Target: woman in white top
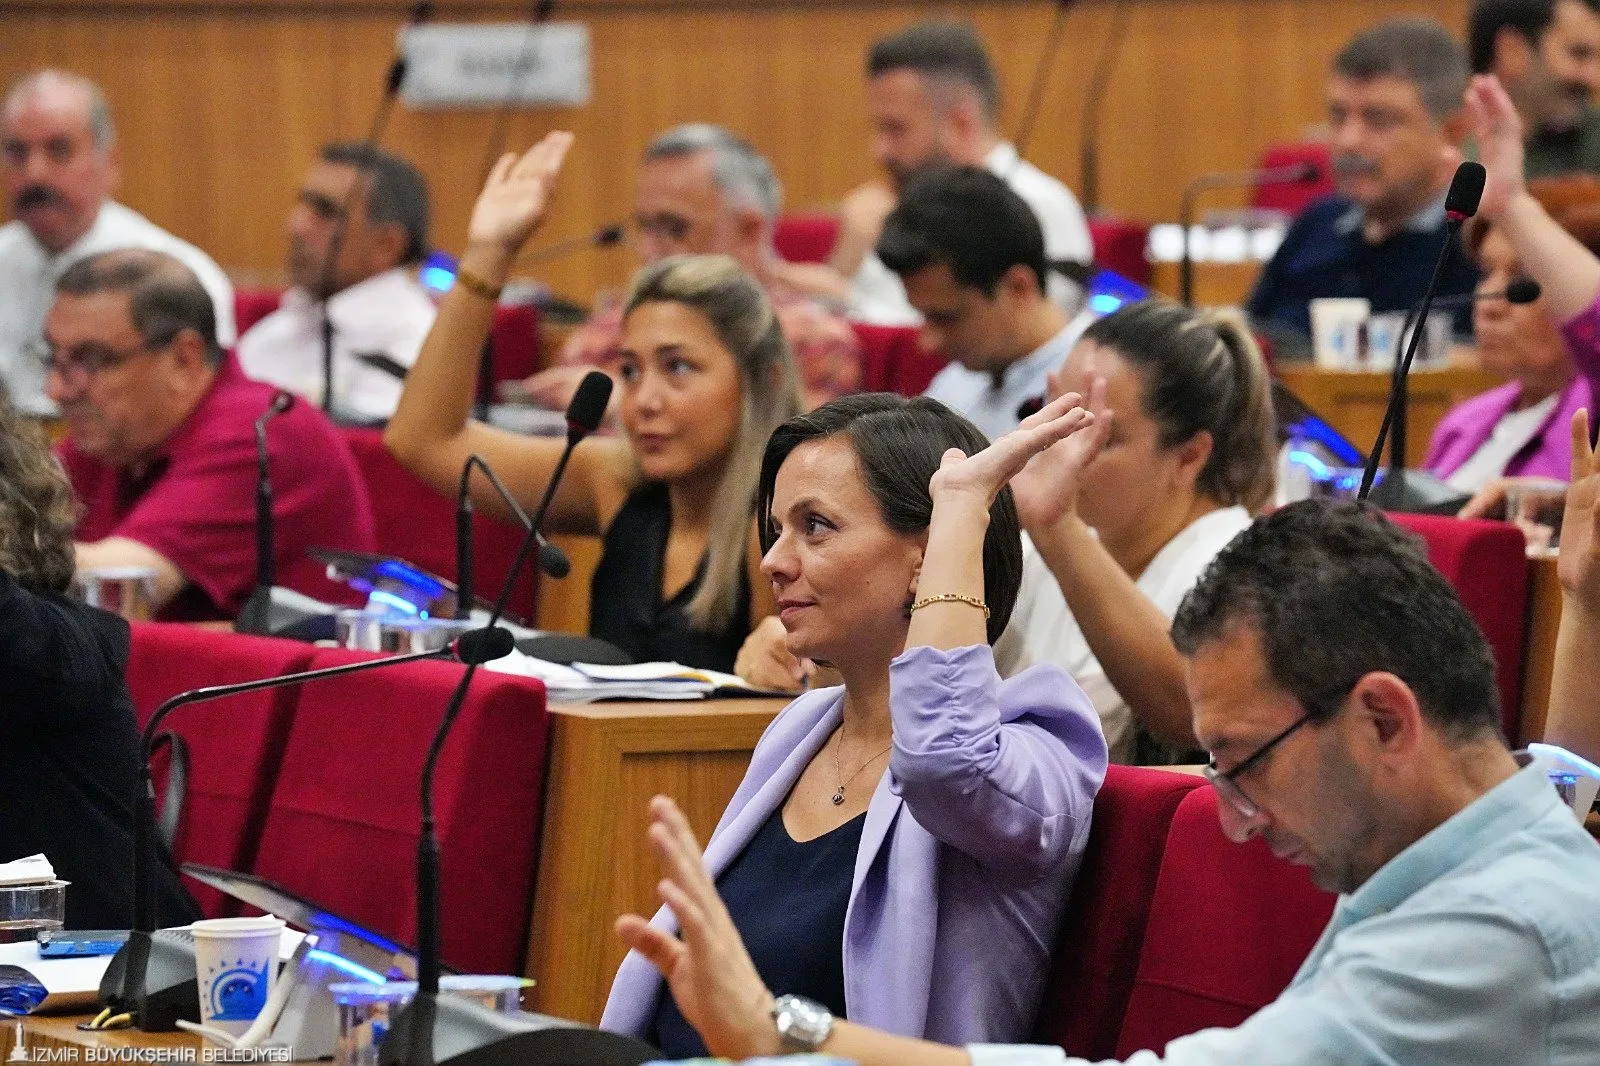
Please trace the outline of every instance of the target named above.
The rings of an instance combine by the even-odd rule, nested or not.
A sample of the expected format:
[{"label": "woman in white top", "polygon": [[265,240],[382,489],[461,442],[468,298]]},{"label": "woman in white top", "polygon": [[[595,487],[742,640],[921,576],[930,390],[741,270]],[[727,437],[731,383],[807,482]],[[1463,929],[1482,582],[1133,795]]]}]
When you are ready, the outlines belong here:
[{"label": "woman in white top", "polygon": [[1240,318],[1192,310],[1162,299],[1129,304],[1091,325],[1052,380],[1052,396],[1070,389],[1089,393],[1097,422],[1071,444],[1032,464],[1011,483],[1026,533],[1023,585],[1010,624],[995,646],[996,665],[1004,677],[1043,661],[1064,667],[1088,693],[1102,721],[1112,762],[1167,762],[1195,747],[1181,660],[1168,634],[1171,616],[1212,558],[1246,525],[1272,494],[1276,440],[1268,376],[1259,350]]}]

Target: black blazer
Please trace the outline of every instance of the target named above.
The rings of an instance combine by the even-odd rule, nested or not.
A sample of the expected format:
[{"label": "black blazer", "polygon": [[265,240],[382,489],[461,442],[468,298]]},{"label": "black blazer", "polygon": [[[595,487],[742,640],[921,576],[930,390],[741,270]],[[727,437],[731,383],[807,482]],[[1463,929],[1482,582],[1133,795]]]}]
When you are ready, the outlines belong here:
[{"label": "black blazer", "polygon": [[[138,729],[124,676],[131,633],[123,619],[57,594],[31,592],[0,571],[0,862],[44,852],[60,878],[68,881],[65,927],[80,929],[128,929],[133,919],[131,860],[135,790],[138,785]],[[199,916],[198,908],[182,884],[169,856],[164,855],[154,875],[160,926],[187,924]]]}]

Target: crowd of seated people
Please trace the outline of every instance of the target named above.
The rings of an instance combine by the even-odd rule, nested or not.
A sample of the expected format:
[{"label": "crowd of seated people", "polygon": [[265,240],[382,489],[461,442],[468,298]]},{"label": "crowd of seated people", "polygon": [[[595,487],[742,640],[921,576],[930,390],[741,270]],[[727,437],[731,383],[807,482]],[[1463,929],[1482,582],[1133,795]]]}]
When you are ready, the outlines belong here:
[{"label": "crowd of seated people", "polygon": [[[1260,839],[1340,899],[1327,931],[1283,996],[1238,1027],[1197,1033],[1129,1062],[1592,1062],[1600,1056],[1600,849],[1503,735],[1494,661],[1479,629],[1417,542],[1365,504],[1305,501],[1270,512],[1278,451],[1267,364],[1251,330],[1307,332],[1312,299],[1363,295],[1376,311],[1406,309],[1426,284],[1447,232],[1444,193],[1463,154],[1489,174],[1479,218],[1443,262],[1441,295],[1468,295],[1480,364],[1514,379],[1445,416],[1426,465],[1474,498],[1465,515],[1494,514],[1516,474],[1570,478],[1559,570],[1564,597],[1548,721],[1550,739],[1600,756],[1600,474],[1590,430],[1600,346],[1600,260],[1587,244],[1595,217],[1526,178],[1587,165],[1600,58],[1600,14],[1588,0],[1479,0],[1468,52],[1436,21],[1397,17],[1361,33],[1333,60],[1328,113],[1339,190],[1297,218],[1240,316],[1147,298],[1099,317],[1051,264],[1093,256],[1077,200],[998,135],[999,87],[981,39],[963,23],[924,22],[875,43],[865,65],[874,159],[889,177],[849,193],[830,262],[806,268],[776,256],[779,177],[748,140],[710,123],[674,126],[642,152],[632,222],[641,266],[618,305],[602,309],[523,390],[559,408],[594,367],[613,376],[615,428],[575,447],[545,528],[598,538],[588,629],[632,658],[735,671],[755,686],[796,693],[769,727],[703,852],[670,798],[653,803],[650,842],[662,866],[661,910],[617,921],[630,952],[616,975],[601,1024],[684,1058],[817,1050],[862,1063],[1056,1064],[1062,1049],[1026,1046],[1108,763],[1205,763],[1228,837]],[[516,260],[546,220],[574,137],[559,131],[495,163],[472,210],[452,287],[436,302],[416,275],[428,245],[428,190],[414,166],[369,146],[330,144],[311,166],[288,219],[290,288],[281,307],[233,344],[231,289],[210,259],[110,199],[119,162],[108,103],[86,79],[47,70],[18,81],[0,108],[12,222],[0,230],[0,367],[12,404],[0,404],[0,616],[10,635],[1,670],[38,698],[1,716],[18,741],[0,754],[0,780],[50,802],[25,817],[0,817],[0,860],[42,849],[75,884],[73,924],[124,925],[135,733],[125,683],[127,624],[63,595],[75,569],[148,569],[158,618],[213,622],[237,617],[256,580],[256,445],[265,432],[275,486],[276,568],[284,585],[336,602],[308,547],[380,551],[365,485],[335,421],[382,422],[389,453],[440,495],[454,495],[468,457],[483,457],[530,510],[563,457],[563,443],[475,421],[482,353]],[[908,323],[947,365],[920,398],[860,393],[860,345],[849,321]],[[164,923],[191,919],[194,905],[165,860],[157,872]],[[23,416],[60,418],[56,463]],[[1533,304],[1502,298],[1524,274],[1543,287]],[[507,504],[479,480],[474,506],[505,517]],[[321,360],[332,323],[332,395]]]}]

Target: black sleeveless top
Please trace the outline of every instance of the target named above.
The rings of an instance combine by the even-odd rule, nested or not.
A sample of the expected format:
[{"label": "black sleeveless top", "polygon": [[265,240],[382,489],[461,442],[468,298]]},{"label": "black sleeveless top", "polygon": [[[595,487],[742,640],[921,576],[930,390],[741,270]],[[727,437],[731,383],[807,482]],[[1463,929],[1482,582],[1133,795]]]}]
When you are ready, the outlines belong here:
[{"label": "black sleeveless top", "polygon": [[[784,825],[781,804],[717,881],[718,890],[764,984],[776,994],[796,994],[823,1004],[838,1018],[846,1018],[842,961],[845,918],[866,813],[804,844],[793,840]],[[671,1059],[698,1058],[708,1054],[698,1034],[684,1019],[663,982],[652,1022],[643,1037]]]},{"label": "black sleeveless top", "polygon": [[602,554],[591,584],[590,635],[615,645],[637,662],[670,661],[689,666],[732,672],[737,652],[750,631],[748,574],[741,565],[739,607],[729,625],[721,632],[705,632],[691,628],[685,609],[704,579],[706,560],[703,556],[693,579],[668,602],[661,599],[663,561],[671,523],[671,504],[665,484],[646,484],[630,494],[605,533]]}]

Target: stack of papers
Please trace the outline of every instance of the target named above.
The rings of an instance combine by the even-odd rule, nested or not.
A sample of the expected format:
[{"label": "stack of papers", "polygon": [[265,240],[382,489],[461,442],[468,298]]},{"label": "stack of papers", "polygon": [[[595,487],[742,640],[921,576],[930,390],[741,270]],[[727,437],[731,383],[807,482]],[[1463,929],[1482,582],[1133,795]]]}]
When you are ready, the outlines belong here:
[{"label": "stack of papers", "polygon": [[658,662],[619,666],[578,663],[568,666],[534,658],[514,650],[510,655],[485,665],[487,669],[536,678],[544,682],[550,702],[581,703],[604,699],[655,700],[683,700],[702,699],[715,694],[734,695],[789,695],[754,688],[735,675],[668,662]]},{"label": "stack of papers", "polygon": [[55,874],[52,866],[44,854],[37,854],[28,857],[0,864],[0,886],[15,886],[48,883],[55,880]]}]

